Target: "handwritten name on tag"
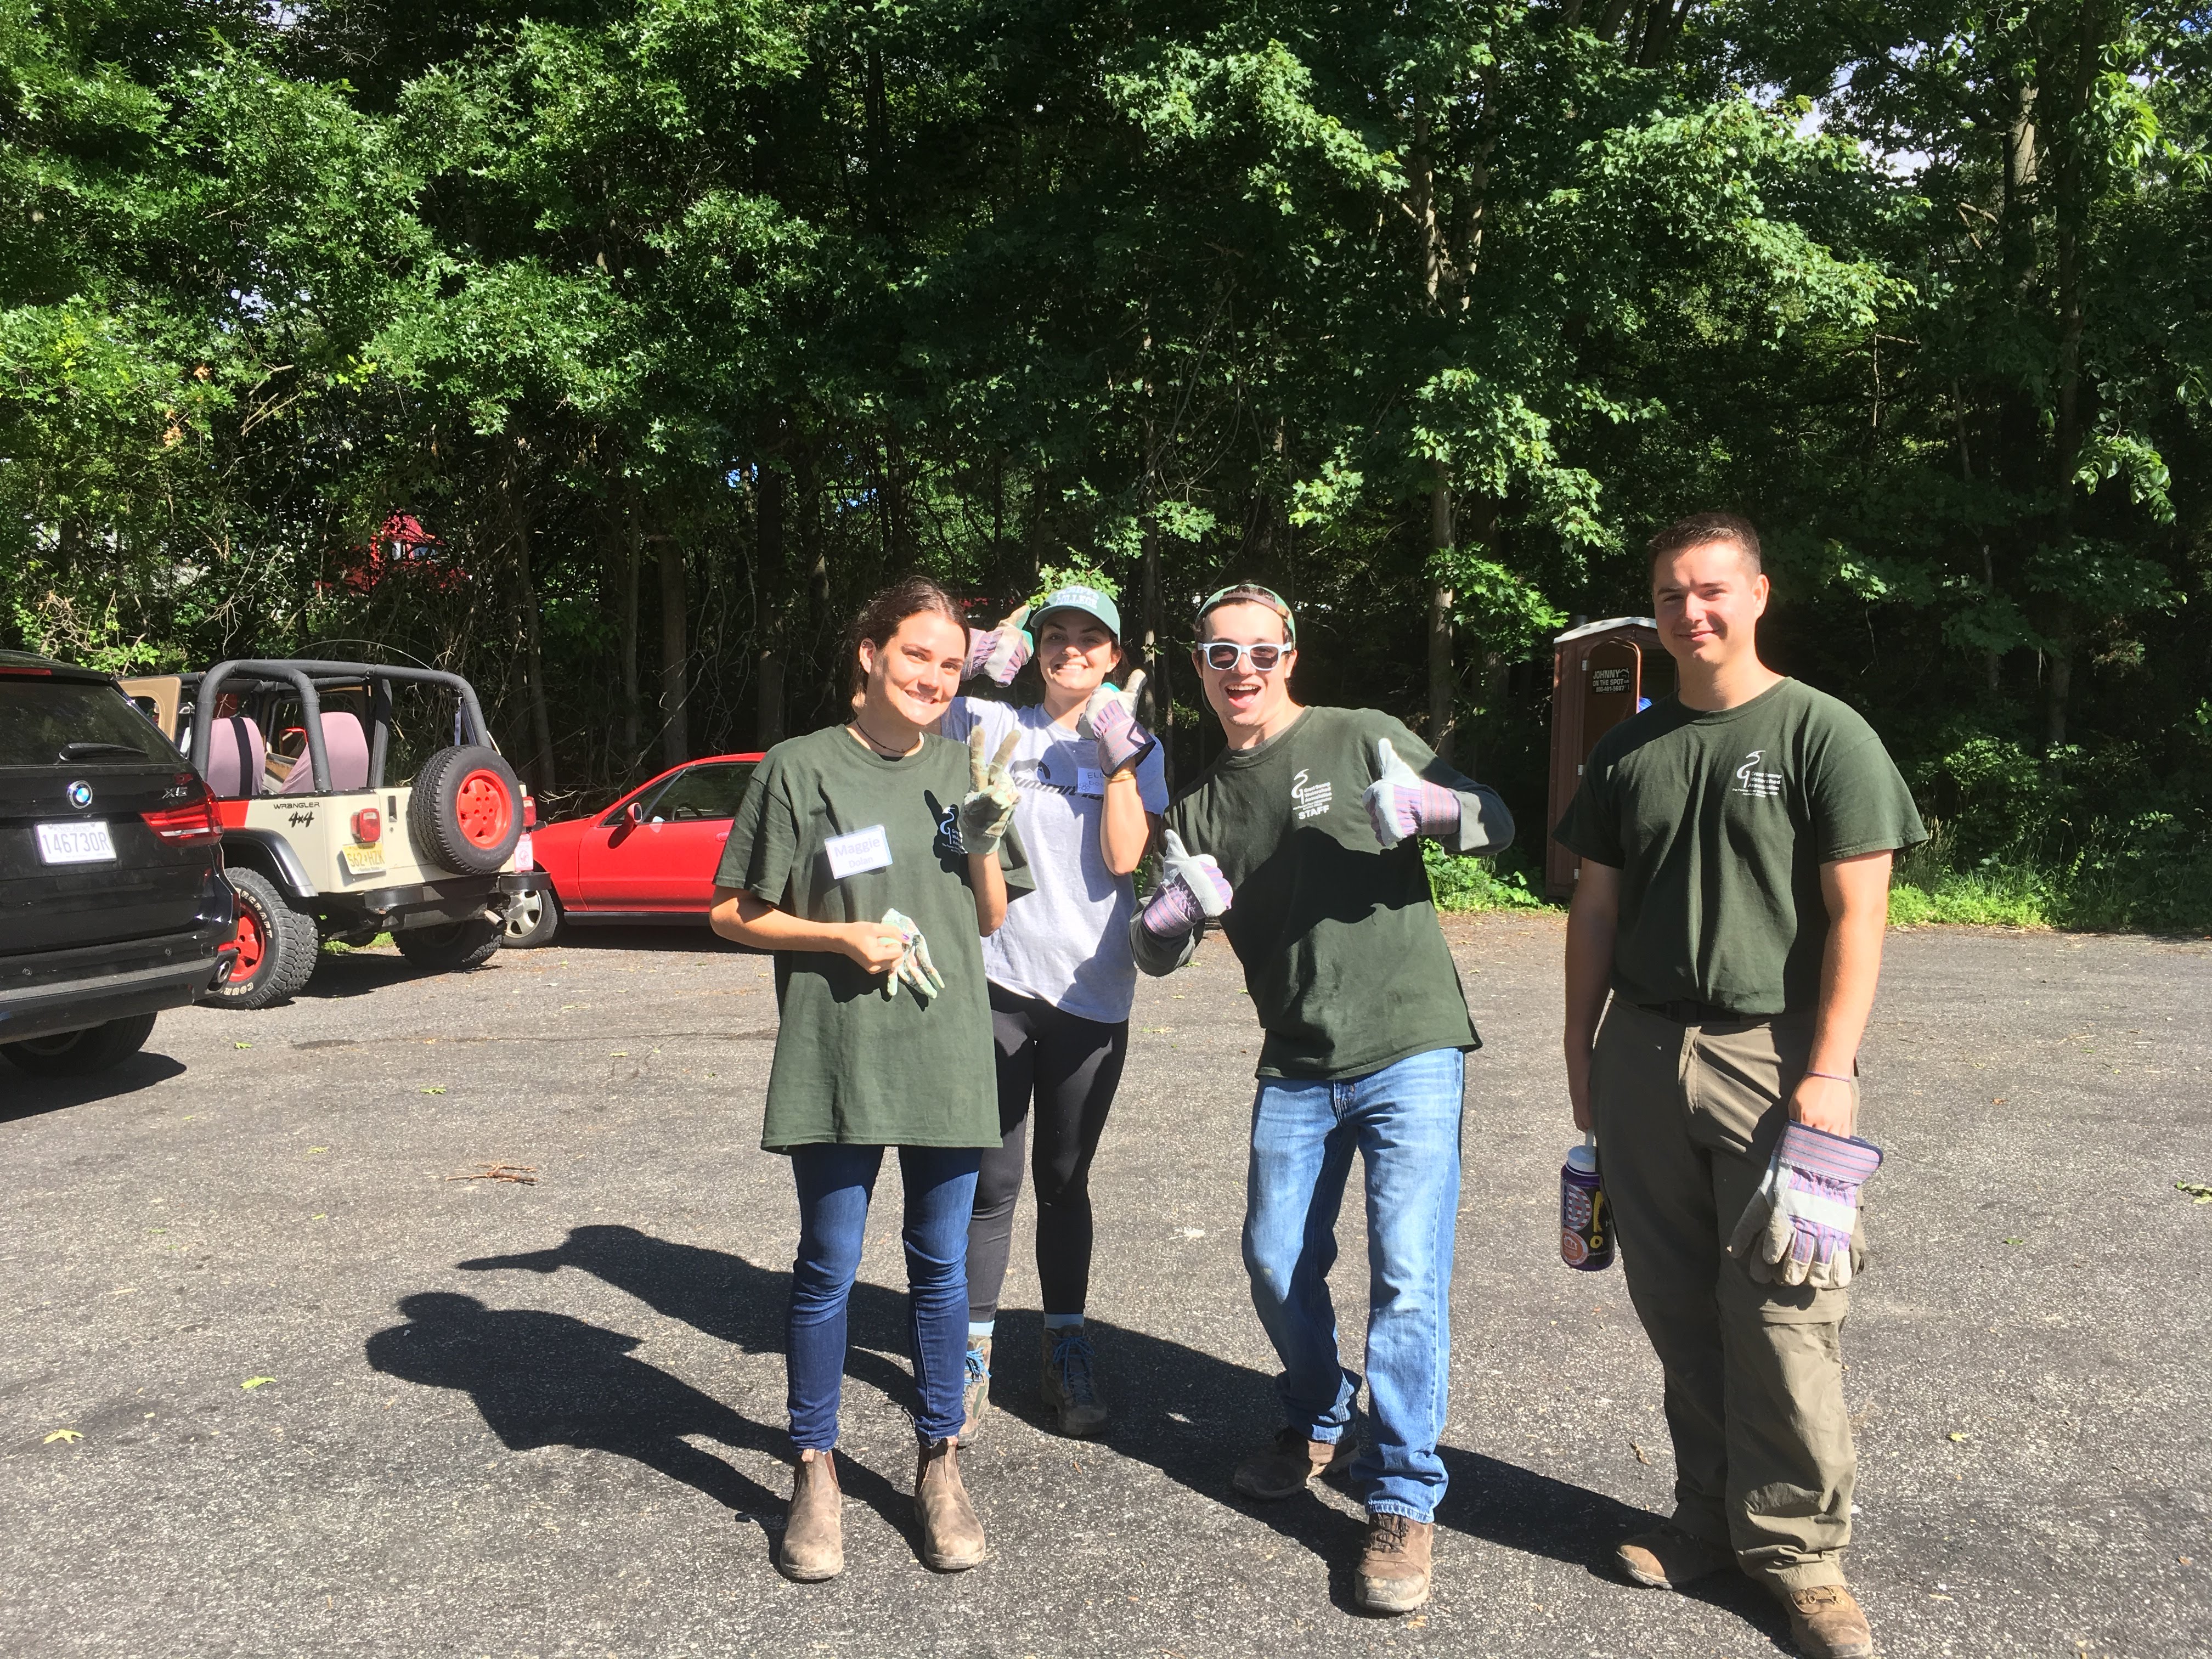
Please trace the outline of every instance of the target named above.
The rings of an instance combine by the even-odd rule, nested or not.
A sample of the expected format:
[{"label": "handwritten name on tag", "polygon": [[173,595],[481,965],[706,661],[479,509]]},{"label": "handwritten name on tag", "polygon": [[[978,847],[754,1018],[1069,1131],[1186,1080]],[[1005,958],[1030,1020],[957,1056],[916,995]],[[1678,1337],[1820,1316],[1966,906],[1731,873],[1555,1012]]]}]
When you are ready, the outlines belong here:
[{"label": "handwritten name on tag", "polygon": [[884,828],[880,824],[828,839],[823,844],[833,880],[842,880],[851,876],[890,866],[893,861]]},{"label": "handwritten name on tag", "polygon": [[1077,772],[1077,793],[1085,797],[1103,797],[1107,776],[1102,769],[1079,767]]}]

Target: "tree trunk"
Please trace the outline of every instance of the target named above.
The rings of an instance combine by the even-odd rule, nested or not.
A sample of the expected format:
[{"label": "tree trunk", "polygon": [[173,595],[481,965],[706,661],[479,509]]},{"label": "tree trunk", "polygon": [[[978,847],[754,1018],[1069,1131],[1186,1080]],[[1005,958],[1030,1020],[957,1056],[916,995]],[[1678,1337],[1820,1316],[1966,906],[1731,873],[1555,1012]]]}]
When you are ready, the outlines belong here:
[{"label": "tree trunk", "polygon": [[673,766],[690,758],[686,717],[688,655],[684,557],[680,539],[672,533],[662,540],[659,550],[661,608],[661,685],[660,702],[664,764]]},{"label": "tree trunk", "polygon": [[1450,763],[1454,757],[1455,684],[1454,664],[1455,627],[1452,612],[1456,596],[1453,586],[1441,574],[1441,562],[1454,546],[1452,493],[1440,465],[1435,466],[1430,494],[1431,587],[1427,625],[1428,665],[1428,726],[1430,744],[1440,758]]},{"label": "tree trunk", "polygon": [[639,647],[640,595],[641,551],[636,514],[626,492],[621,532],[624,559],[620,618],[622,727],[621,780],[627,783],[641,758]]},{"label": "tree trunk", "polygon": [[782,740],[784,733],[784,665],[778,652],[787,609],[784,532],[785,480],[782,473],[763,465],[758,475],[757,555],[755,562],[757,590],[764,585],[769,597],[759,613],[763,642],[758,661],[756,746],[764,750]]},{"label": "tree trunk", "polygon": [[534,788],[549,792],[556,787],[556,776],[543,661],[539,608],[532,569],[532,528],[526,510],[523,509],[510,477],[510,507],[513,510],[521,608],[525,633],[530,713],[535,750],[529,776]]}]

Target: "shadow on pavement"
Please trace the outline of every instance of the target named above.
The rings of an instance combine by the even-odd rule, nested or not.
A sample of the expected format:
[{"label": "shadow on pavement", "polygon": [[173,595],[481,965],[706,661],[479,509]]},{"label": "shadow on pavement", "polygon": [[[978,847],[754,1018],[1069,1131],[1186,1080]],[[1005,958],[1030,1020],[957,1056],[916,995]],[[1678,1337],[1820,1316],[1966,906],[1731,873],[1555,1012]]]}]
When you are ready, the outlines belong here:
[{"label": "shadow on pavement", "polygon": [[80,1078],[36,1079],[0,1061],[0,1122],[9,1122],[131,1094],[182,1075],[188,1069],[183,1063],[164,1054],[142,1051],[106,1070]]},{"label": "shadow on pavement", "polygon": [[[1143,1333],[1093,1321],[1093,1329],[1122,1410],[1107,1442],[1116,1454],[1151,1465],[1191,1491],[1251,1515],[1331,1564],[1331,1601],[1352,1613],[1352,1572],[1362,1537],[1361,1522],[1310,1495],[1265,1504],[1239,1498],[1230,1485],[1236,1462],[1278,1424],[1273,1379],[1257,1370]],[[780,1353],[789,1278],[726,1252],[664,1240],[626,1225],[582,1225],[556,1249],[462,1261],[471,1271],[581,1269],[706,1334],[750,1352]],[[1613,1545],[1656,1518],[1598,1492],[1477,1453],[1443,1447],[1452,1486],[1437,1518],[1442,1527],[1516,1550],[1574,1564],[1610,1579]],[[850,1302],[848,1375],[909,1401],[904,1292],[860,1281]],[[1038,1398],[1041,1315],[1012,1311],[1000,1316],[993,1407],[1049,1433],[1049,1419]],[[483,1356],[507,1387],[558,1390],[558,1376],[575,1362],[495,1347]],[[910,1530],[906,1502],[875,1475],[863,1492],[860,1468],[847,1457],[851,1495],[865,1498],[901,1530]],[[550,1322],[573,1329],[580,1353],[631,1340],[558,1315],[477,1312],[476,1319]],[[1704,1595],[1767,1628],[1776,1624],[1774,1606],[1747,1581]],[[743,1439],[704,1425],[663,1431],[714,1433],[726,1443],[789,1455],[781,1431],[745,1422]],[[619,1364],[657,1379],[652,1389],[677,1391],[725,1424],[736,1415],[664,1374],[623,1357]],[[608,1389],[605,1437],[620,1432],[620,1391]],[[471,1298],[413,1297],[401,1306],[440,1300],[475,1304]],[[507,1437],[489,1402],[478,1398],[489,1424]],[[458,1387],[472,1385],[442,1376],[415,1378]],[[705,1459],[732,1481],[740,1480],[717,1460]]]}]

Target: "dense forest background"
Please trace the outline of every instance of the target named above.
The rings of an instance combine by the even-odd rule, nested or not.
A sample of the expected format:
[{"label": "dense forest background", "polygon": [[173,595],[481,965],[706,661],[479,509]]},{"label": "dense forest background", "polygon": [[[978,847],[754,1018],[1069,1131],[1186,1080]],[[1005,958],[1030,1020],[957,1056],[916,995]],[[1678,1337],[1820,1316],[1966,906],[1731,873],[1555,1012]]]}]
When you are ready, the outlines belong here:
[{"label": "dense forest background", "polygon": [[926,568],[996,617],[1054,568],[1097,568],[1117,581],[1182,777],[1211,757],[1182,647],[1194,599],[1231,578],[1267,580],[1302,607],[1301,696],[1389,707],[1510,793],[1538,860],[1551,635],[1571,620],[1646,611],[1642,538],[1683,511],[1732,506],[1761,524],[1777,586],[1767,654],[1873,718],[1943,832],[1907,873],[1938,909],[2118,925],[2212,926],[2212,7],[2093,0],[1974,6],[1930,0],[0,0],[0,640],[120,669],[204,665],[228,654],[386,653],[469,673],[510,751],[549,805],[597,797],[675,757],[760,745],[836,717],[836,641],[859,599],[896,572]]}]

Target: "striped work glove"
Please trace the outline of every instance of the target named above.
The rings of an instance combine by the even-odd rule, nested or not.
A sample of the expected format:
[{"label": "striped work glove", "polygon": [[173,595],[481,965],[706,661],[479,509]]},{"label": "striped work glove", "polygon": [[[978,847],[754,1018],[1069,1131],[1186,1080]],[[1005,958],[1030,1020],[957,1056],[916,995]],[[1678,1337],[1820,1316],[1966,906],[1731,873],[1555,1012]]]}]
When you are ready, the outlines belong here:
[{"label": "striped work glove", "polygon": [[916,997],[926,1000],[944,992],[945,981],[934,968],[924,934],[915,923],[895,908],[888,909],[882,920],[884,926],[898,930],[904,942],[904,951],[892,969],[885,988],[887,995],[896,997],[902,981],[909,987]]},{"label": "striped work glove", "polygon": [[1146,676],[1140,670],[1132,674],[1126,690],[1103,684],[1091,694],[1077,721],[1078,734],[1091,738],[1096,745],[1101,769],[1108,777],[1141,761],[1157,744],[1157,738],[1135,720],[1133,709]]},{"label": "striped work glove", "polygon": [[1459,830],[1462,807],[1456,793],[1419,777],[1398,757],[1388,738],[1376,742],[1380,776],[1363,793],[1363,801],[1376,838],[1385,850],[1395,847],[1401,840],[1420,836],[1443,838]]},{"label": "striped work glove", "polygon": [[1860,1188],[1882,1161],[1881,1151],[1862,1139],[1836,1135],[1794,1121],[1787,1125],[1763,1180],[1739,1221],[1729,1245],[1729,1255],[1745,1260],[1754,1280],[1826,1289],[1847,1286],[1853,1275],[1851,1241],[1857,1218]]},{"label": "striped work glove", "polygon": [[1001,620],[994,630],[969,629],[969,653],[963,678],[986,674],[999,685],[1009,684],[1033,654],[1033,640],[1023,626],[1031,608],[1026,603]]},{"label": "striped work glove", "polygon": [[1018,742],[1018,729],[1009,731],[994,757],[987,757],[988,734],[980,719],[969,731],[972,791],[958,805],[957,818],[962,850],[973,855],[994,853],[1012,819],[1018,800],[1018,793],[1006,764]]},{"label": "striped work glove", "polygon": [[1138,917],[1146,930],[1158,939],[1171,939],[1191,933],[1205,920],[1218,916],[1230,907],[1233,891],[1212,855],[1188,854],[1176,830],[1169,830],[1165,836],[1163,880]]}]

